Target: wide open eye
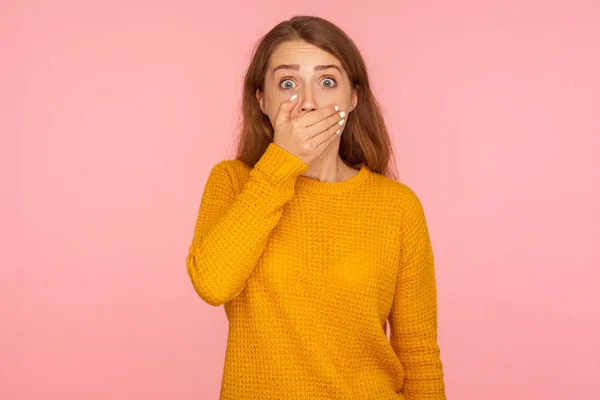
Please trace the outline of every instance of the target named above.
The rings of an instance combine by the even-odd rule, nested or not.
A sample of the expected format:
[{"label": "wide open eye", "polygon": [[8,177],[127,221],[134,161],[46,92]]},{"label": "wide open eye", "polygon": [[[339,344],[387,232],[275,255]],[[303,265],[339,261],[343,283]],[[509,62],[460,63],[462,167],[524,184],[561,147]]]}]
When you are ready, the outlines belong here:
[{"label": "wide open eye", "polygon": [[[286,78],[280,81],[280,88],[285,89],[283,90],[288,90],[293,88],[293,82],[291,79],[287,78]],[[287,82],[291,82],[291,85],[288,83]],[[284,84],[282,88],[282,83],[284,83]]]},{"label": "wide open eye", "polygon": [[328,76],[329,77],[324,77],[326,78],[322,81],[325,82],[331,82],[324,86],[326,87],[329,88],[332,88],[336,86],[337,84],[337,80],[336,82],[335,78]]}]

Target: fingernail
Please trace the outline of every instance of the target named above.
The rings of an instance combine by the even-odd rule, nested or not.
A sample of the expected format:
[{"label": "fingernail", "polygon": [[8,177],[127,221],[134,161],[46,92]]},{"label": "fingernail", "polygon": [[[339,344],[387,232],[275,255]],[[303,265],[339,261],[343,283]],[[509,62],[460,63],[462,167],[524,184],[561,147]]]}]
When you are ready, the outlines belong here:
[{"label": "fingernail", "polygon": [[343,125],[344,121],[344,119],[340,120],[339,123],[338,121],[339,125]]},{"label": "fingernail", "polygon": [[338,111],[340,107],[337,105],[334,106],[335,111]]},{"label": "fingernail", "polygon": [[297,94],[293,94],[295,95],[291,96],[290,101],[292,101],[296,99],[297,98]]},{"label": "fingernail", "polygon": [[347,114],[343,111],[342,111],[339,113],[341,118],[342,118]]},{"label": "fingernail", "polygon": [[339,134],[341,131],[341,129],[338,129],[336,132],[336,134]]}]

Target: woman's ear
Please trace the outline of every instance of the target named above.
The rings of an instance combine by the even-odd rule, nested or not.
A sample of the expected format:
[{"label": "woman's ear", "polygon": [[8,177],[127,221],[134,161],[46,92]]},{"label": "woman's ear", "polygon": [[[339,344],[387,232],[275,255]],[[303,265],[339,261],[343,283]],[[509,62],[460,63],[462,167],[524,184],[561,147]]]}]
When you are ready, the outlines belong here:
[{"label": "woman's ear", "polygon": [[351,112],[356,108],[358,99],[358,85],[355,85],[355,88],[352,89],[352,92],[351,97],[352,95],[351,104],[351,108],[350,112]]},{"label": "woman's ear", "polygon": [[264,101],[264,94],[259,90],[261,89],[257,89],[255,93],[256,98],[259,103],[260,108],[263,113],[264,114],[266,115],[267,114],[265,110]]}]

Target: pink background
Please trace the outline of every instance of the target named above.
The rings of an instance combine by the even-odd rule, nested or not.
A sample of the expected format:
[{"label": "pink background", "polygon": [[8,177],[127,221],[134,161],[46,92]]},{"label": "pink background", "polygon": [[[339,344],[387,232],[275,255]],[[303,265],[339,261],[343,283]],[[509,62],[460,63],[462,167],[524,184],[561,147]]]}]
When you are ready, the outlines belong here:
[{"label": "pink background", "polygon": [[185,261],[204,183],[213,164],[232,155],[242,78],[253,42],[277,23],[296,14],[320,15],[339,25],[356,41],[367,62],[376,95],[382,104],[398,157],[401,179],[417,192],[425,207],[436,257],[439,299],[439,334],[449,399],[600,399],[600,175],[600,3],[596,1],[422,1],[349,3],[340,1],[270,2],[250,6],[241,2],[138,1],[7,1],[0,6],[0,92],[2,249],[0,259],[0,399],[218,399],[228,325],[223,309],[206,305],[195,293],[186,274]]}]

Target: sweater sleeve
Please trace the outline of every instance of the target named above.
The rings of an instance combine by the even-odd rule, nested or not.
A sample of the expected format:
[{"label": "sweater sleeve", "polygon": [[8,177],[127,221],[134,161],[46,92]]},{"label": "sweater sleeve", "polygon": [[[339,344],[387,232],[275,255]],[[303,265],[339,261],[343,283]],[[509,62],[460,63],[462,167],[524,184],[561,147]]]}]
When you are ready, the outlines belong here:
[{"label": "sweater sleeve", "polygon": [[439,346],[437,342],[437,300],[433,253],[422,204],[412,190],[408,189],[405,203],[403,222],[402,220],[401,256],[395,295],[389,318],[390,324],[390,343],[401,362],[405,373],[403,394],[407,400],[446,400]]},{"label": "sweater sleeve", "polygon": [[236,196],[225,160],[213,167],[206,182],[199,209],[193,238],[186,261],[187,271],[195,290],[200,297],[209,304],[215,306],[226,303],[240,294],[266,246],[270,233],[278,223],[283,211],[284,205],[294,196],[296,177],[310,168],[302,160],[271,142],[250,173],[248,181]]}]

